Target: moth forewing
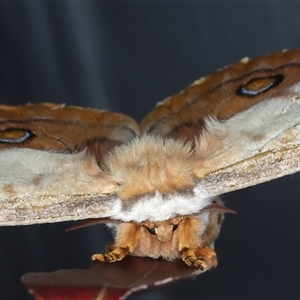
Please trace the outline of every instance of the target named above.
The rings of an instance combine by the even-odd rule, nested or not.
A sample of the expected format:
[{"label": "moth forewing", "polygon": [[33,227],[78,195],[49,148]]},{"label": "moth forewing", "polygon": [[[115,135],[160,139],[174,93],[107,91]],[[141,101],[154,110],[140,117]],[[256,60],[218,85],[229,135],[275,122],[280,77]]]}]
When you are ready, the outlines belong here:
[{"label": "moth forewing", "polygon": [[261,183],[280,177],[300,171],[300,111],[299,84],[288,90],[288,95],[283,95],[257,104],[245,111],[241,112],[228,120],[222,122],[215,120],[207,120],[207,128],[199,139],[195,149],[196,154],[199,158],[195,166],[194,173],[200,180],[199,185],[206,196],[210,196],[219,195],[231,191]]},{"label": "moth forewing", "polygon": [[296,145],[300,143],[300,133],[299,129],[300,119],[300,98],[295,98],[300,92],[300,88],[292,95],[273,98],[255,105],[249,109],[239,113],[230,119],[221,122],[213,119],[206,121],[206,129],[202,134],[197,145],[196,149],[199,159],[197,160],[199,172],[202,169],[203,174],[228,166],[261,153],[271,151],[276,151],[284,147],[288,147]]},{"label": "moth forewing", "polygon": [[85,152],[80,152],[76,154],[63,154],[31,149],[24,149],[14,148],[0,151],[0,208],[0,224],[4,226],[11,225],[20,225],[83,219],[92,216],[96,217],[110,215],[112,208],[112,201],[108,201],[107,194],[110,194],[118,185],[98,167],[94,158]]}]

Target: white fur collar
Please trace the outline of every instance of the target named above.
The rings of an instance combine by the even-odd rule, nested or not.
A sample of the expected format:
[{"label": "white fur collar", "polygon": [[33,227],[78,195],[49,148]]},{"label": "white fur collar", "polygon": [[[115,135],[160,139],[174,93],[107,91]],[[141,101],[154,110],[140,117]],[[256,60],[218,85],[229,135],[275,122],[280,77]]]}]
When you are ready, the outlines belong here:
[{"label": "white fur collar", "polygon": [[164,196],[158,192],[152,197],[146,196],[141,198],[129,206],[128,210],[124,210],[122,205],[122,201],[118,199],[113,206],[113,218],[127,222],[131,221],[140,222],[147,220],[154,221],[161,221],[170,219],[178,215],[187,215],[196,213],[212,203],[213,197],[204,197],[199,189],[195,188],[193,194],[183,195],[178,194],[170,196]]}]

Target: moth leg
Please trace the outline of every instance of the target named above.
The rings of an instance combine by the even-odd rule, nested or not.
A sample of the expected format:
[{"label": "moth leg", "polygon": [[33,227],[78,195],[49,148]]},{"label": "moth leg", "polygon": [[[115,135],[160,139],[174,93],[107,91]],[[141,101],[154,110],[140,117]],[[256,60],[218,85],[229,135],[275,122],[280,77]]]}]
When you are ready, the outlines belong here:
[{"label": "moth leg", "polygon": [[205,245],[201,235],[202,227],[203,226],[199,218],[195,217],[196,218],[191,217],[183,220],[180,225],[178,229],[179,233],[178,237],[179,243],[179,250],[181,253],[182,260],[189,266],[205,271],[211,268],[217,266],[217,257],[215,251],[211,248]]},{"label": "moth leg", "polygon": [[96,261],[105,262],[114,262],[122,260],[129,252],[129,248],[128,247],[124,248],[120,247],[116,247],[114,250],[106,254],[95,254],[92,256],[92,260]]},{"label": "moth leg", "polygon": [[139,238],[139,232],[140,226],[134,223],[121,223],[117,228],[115,243],[111,244],[108,249],[112,250],[106,254],[94,254],[91,259],[95,261],[106,262],[114,262],[122,260],[125,256],[133,252],[137,245]]},{"label": "moth leg", "polygon": [[193,267],[194,267],[203,271],[209,270],[210,268],[218,266],[217,265],[217,256],[214,250],[209,247],[205,246],[206,247],[200,247],[194,250],[190,249],[183,249],[181,253],[182,253],[182,259],[188,266]]},{"label": "moth leg", "polygon": [[106,249],[108,249],[106,250],[110,252],[113,251],[116,247],[114,243],[113,243],[109,243],[111,244],[107,245]]}]

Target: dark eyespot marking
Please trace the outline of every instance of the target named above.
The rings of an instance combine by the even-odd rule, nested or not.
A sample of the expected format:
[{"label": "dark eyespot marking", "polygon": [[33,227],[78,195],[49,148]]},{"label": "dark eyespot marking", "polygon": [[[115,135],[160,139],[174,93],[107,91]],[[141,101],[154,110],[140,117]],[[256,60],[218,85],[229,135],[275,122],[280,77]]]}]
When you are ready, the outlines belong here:
[{"label": "dark eyespot marking", "polygon": [[148,231],[151,235],[156,235],[155,228],[150,228],[146,227]]},{"label": "dark eyespot marking", "polygon": [[284,76],[281,74],[277,74],[277,75],[266,77],[256,78],[252,79],[245,84],[241,85],[236,91],[236,94],[240,96],[254,97],[267,91],[277,86],[284,80]]},{"label": "dark eyespot marking", "polygon": [[35,136],[33,132],[27,129],[13,128],[9,128],[2,131],[0,131],[0,143],[6,143],[15,144],[22,143],[33,138]]}]

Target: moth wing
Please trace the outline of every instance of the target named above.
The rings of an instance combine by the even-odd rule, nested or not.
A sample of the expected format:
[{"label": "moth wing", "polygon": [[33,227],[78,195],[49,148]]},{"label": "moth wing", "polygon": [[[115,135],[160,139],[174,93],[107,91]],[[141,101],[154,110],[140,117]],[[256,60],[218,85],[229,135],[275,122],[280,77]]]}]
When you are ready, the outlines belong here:
[{"label": "moth wing", "polygon": [[127,116],[117,113],[94,109],[71,106],[59,105],[51,103],[40,103],[36,104],[28,104],[24,106],[16,106],[0,105],[0,149],[13,147],[28,148],[61,152],[66,153],[78,152],[88,148],[98,160],[101,161],[102,152],[110,149],[103,149],[112,147],[116,144],[126,142],[132,138],[139,135],[139,126],[134,120]]},{"label": "moth wing", "polygon": [[209,196],[217,195],[263,182],[300,171],[300,141],[300,50],[289,50],[254,59],[245,58],[238,63],[220,70],[206,78],[202,78],[178,94],[167,99],[158,105],[142,122],[141,126],[143,133],[152,134],[181,139],[193,142],[196,161],[194,168],[194,175],[199,179],[199,184],[204,195]]},{"label": "moth wing", "polygon": [[14,106],[0,105],[0,225],[15,225],[52,222],[110,216],[117,209],[113,192],[117,185],[101,168],[101,161],[106,152],[117,144],[126,142],[139,134],[139,125],[131,118],[117,113],[46,103],[39,104],[29,104],[25,106]]}]

